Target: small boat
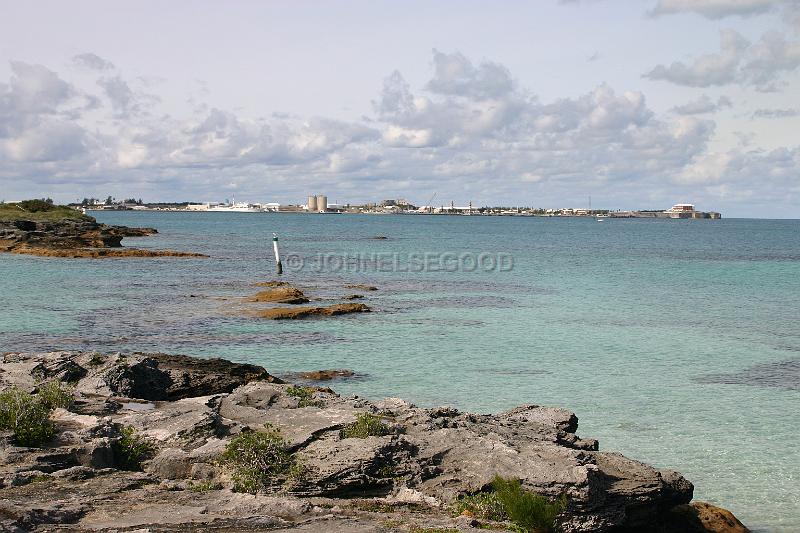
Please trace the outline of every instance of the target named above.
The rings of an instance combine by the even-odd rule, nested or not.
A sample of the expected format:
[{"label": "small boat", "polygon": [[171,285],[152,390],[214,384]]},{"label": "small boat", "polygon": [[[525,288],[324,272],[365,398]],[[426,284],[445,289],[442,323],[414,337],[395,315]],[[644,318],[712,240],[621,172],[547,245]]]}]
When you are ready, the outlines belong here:
[{"label": "small boat", "polygon": [[596,217],[597,222],[602,222],[606,219],[611,217],[607,214],[597,214]]}]

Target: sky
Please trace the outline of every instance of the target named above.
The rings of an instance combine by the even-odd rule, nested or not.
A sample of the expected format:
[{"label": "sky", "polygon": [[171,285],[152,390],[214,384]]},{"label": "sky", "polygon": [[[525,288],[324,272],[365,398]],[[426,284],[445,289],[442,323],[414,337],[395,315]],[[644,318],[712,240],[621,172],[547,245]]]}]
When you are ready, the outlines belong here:
[{"label": "sky", "polygon": [[733,217],[800,218],[800,0],[710,0],[364,1],[317,2],[307,1],[16,1],[0,0],[0,201],[49,196],[62,203],[89,197],[142,198],[146,201],[235,201],[301,203],[309,194],[326,194],[332,203],[362,203],[402,197],[416,204],[505,205],[544,207],[587,207],[611,209],[661,209],[683,201]]}]

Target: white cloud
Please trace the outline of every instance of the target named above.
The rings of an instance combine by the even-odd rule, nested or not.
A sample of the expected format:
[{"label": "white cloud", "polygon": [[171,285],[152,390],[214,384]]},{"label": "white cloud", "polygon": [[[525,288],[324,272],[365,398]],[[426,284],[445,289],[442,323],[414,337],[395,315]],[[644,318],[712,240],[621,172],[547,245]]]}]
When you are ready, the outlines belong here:
[{"label": "white cloud", "polygon": [[509,71],[506,67],[498,63],[486,61],[477,66],[460,53],[447,54],[434,49],[433,53],[434,75],[425,87],[431,92],[444,95],[459,96],[480,100],[502,98],[513,90],[514,84]]},{"label": "white cloud", "polygon": [[[357,122],[275,113],[260,118],[198,102],[190,116],[171,116],[162,112],[159,100],[149,98],[138,81],[98,71],[92,84],[77,88],[46,67],[13,62],[11,78],[0,89],[0,184],[23,182],[43,188],[69,185],[84,195],[106,194],[144,196],[149,192],[212,200],[234,185],[239,195],[283,194],[299,199],[309,190],[324,190],[353,201],[391,194],[428,196],[435,191],[468,201],[514,200],[530,203],[532,191],[583,191],[598,187],[648,198],[655,189],[669,191],[689,187],[706,190],[709,197],[748,187],[774,195],[799,175],[798,148],[765,153],[754,151],[708,152],[717,125],[701,115],[732,105],[727,98],[700,97],[661,115],[654,112],[641,91],[618,91],[604,83],[577,96],[544,102],[516,83],[506,66],[485,61],[476,65],[462,54],[434,51],[432,79],[415,90],[399,72],[390,73],[373,104],[374,116]],[[762,52],[785,67],[788,56]],[[767,69],[763,60],[751,68]],[[761,55],[749,55],[745,66]],[[104,98],[93,96],[100,87]]]},{"label": "white cloud", "polygon": [[694,115],[699,114],[714,113],[726,108],[730,108],[733,104],[730,98],[725,96],[721,96],[715,101],[711,99],[708,95],[704,94],[696,99],[674,107],[672,109],[673,112],[680,115]]},{"label": "white cloud", "polygon": [[73,62],[78,66],[92,70],[103,71],[114,69],[113,63],[93,53],[83,53],[85,54],[80,54],[73,57]]},{"label": "white cloud", "polygon": [[730,16],[738,16],[747,17],[766,13],[784,4],[788,4],[792,0],[659,0],[650,13],[656,16],[684,12],[692,12],[710,19],[719,19]]},{"label": "white cloud", "polygon": [[753,114],[753,118],[791,118],[800,116],[800,109],[757,109]]},{"label": "white cloud", "polygon": [[720,34],[721,47],[720,52],[701,56],[691,63],[674,62],[668,66],[658,65],[642,77],[692,87],[706,87],[726,85],[736,83],[743,86],[751,86],[761,91],[777,91],[785,74],[796,71],[800,65],[800,42],[787,40],[784,35],[778,32],[769,32],[763,35],[759,41],[752,44],[737,32],[732,30],[722,30]]},{"label": "white cloud", "polygon": [[706,87],[729,84],[735,81],[742,58],[750,43],[736,31],[723,29],[720,33],[721,48],[719,53],[707,54],[699,57],[692,63],[674,62],[668,66],[659,65],[643,76],[653,80],[669,81],[676,84],[694,87]]}]

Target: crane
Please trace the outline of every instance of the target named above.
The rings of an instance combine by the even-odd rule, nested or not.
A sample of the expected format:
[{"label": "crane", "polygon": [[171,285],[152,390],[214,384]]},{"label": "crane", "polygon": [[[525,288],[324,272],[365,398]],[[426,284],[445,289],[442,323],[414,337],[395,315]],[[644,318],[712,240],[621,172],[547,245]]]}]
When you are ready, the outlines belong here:
[{"label": "crane", "polygon": [[432,203],[438,193],[438,191],[432,195],[427,204],[428,209],[429,213],[432,213],[433,207],[432,208]]}]

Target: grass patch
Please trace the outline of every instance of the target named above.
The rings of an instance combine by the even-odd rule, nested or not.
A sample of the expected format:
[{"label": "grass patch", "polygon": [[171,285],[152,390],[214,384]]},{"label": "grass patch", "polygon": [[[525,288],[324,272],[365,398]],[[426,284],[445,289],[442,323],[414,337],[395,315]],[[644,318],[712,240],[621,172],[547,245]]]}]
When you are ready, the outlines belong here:
[{"label": "grass patch", "polygon": [[390,428],[384,423],[380,417],[369,413],[363,413],[358,416],[355,422],[345,425],[340,432],[340,438],[344,439],[349,438],[366,438],[372,436],[384,436],[390,434]]},{"label": "grass patch", "polygon": [[88,363],[90,366],[100,366],[104,364],[106,359],[105,358],[105,357],[100,354],[96,353],[94,353],[91,357]]},{"label": "grass patch", "polygon": [[57,407],[68,407],[72,400],[71,392],[61,388],[60,383],[55,382],[41,385],[37,393],[33,394],[23,391],[16,387],[12,387],[0,392],[0,429],[13,431],[13,440],[16,445],[27,447],[39,447],[53,438],[56,432],[55,426],[50,419],[51,412]]},{"label": "grass patch", "polygon": [[42,200],[27,200],[16,203],[0,203],[0,221],[28,220],[37,221],[51,221],[63,219],[84,220],[94,220],[93,218],[67,206],[54,205]]},{"label": "grass patch", "polygon": [[122,435],[119,440],[113,446],[116,463],[122,470],[137,471],[141,471],[142,467],[141,462],[152,456],[155,451],[155,448],[152,442],[144,436],[138,434],[134,428],[129,426],[124,426],[121,431]]},{"label": "grass patch", "polygon": [[311,387],[291,386],[286,389],[286,393],[290,396],[297,398],[299,400],[298,407],[319,407],[323,406],[323,402],[319,400],[314,399],[313,394],[317,390]]},{"label": "grass patch", "polygon": [[299,468],[287,448],[287,444],[278,430],[269,425],[265,425],[266,431],[260,432],[243,432],[231,439],[222,455],[220,461],[232,470],[233,490],[237,492],[257,493],[283,483],[291,479],[296,482]]},{"label": "grass patch", "polygon": [[567,505],[566,494],[553,501],[542,495],[522,489],[520,481],[516,479],[507,480],[497,476],[492,483],[492,487],[509,520],[525,532],[552,533],[556,531],[556,520],[559,514],[565,510]]},{"label": "grass patch", "polygon": [[497,521],[503,521],[508,519],[503,503],[495,492],[483,492],[464,496],[452,504],[451,511],[453,516],[458,516],[465,512],[477,518],[486,520]]},{"label": "grass patch", "polygon": [[193,483],[193,482],[188,485],[188,489],[192,492],[206,492],[215,490],[219,490],[223,487],[220,483],[213,481],[203,481],[205,482]]}]

